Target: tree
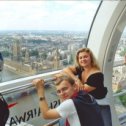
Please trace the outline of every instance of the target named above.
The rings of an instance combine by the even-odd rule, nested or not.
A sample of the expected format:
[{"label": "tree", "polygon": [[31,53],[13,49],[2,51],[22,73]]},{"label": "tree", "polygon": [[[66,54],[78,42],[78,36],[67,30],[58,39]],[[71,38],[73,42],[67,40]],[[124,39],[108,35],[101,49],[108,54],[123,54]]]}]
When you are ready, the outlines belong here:
[{"label": "tree", "polygon": [[3,51],[2,52],[3,57],[8,57],[10,55],[9,51],[5,51],[7,50]]},{"label": "tree", "polygon": [[39,54],[38,50],[31,50],[30,55],[30,56],[34,56],[38,57],[39,55]]},{"label": "tree", "polygon": [[124,48],[124,50],[120,52],[119,56],[120,55],[121,56],[125,56],[126,52],[126,48]]}]

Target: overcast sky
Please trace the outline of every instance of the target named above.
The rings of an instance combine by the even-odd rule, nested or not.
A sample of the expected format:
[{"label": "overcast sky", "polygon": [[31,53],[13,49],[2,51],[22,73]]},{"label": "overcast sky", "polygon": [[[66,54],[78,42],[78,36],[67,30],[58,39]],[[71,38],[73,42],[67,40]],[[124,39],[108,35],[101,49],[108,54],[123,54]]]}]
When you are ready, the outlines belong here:
[{"label": "overcast sky", "polygon": [[93,17],[95,13],[100,1],[92,1],[78,0],[76,1],[54,0],[30,1],[25,1],[21,0],[23,1],[0,1],[0,30],[73,30],[82,31],[89,30],[90,25]]}]

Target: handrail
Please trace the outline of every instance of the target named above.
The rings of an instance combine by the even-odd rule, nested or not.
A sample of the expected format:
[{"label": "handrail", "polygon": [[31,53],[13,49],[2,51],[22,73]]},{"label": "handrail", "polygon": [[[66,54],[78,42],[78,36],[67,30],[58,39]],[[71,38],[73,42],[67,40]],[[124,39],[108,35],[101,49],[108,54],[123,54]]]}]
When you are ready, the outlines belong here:
[{"label": "handrail", "polygon": [[[30,83],[23,85],[12,88],[7,89],[0,91],[0,93],[4,94],[3,95],[7,94],[21,90],[33,87],[34,86]],[[45,79],[45,83],[50,82],[48,81],[53,81],[56,79],[54,78],[48,78],[50,79]],[[126,65],[122,62],[117,65],[116,63],[114,66],[114,67],[119,66]],[[119,93],[119,95],[120,95],[124,93],[126,93],[125,91],[123,92],[118,93],[118,94],[114,94],[114,97],[118,96]],[[46,86],[46,85],[45,84],[45,86]]]},{"label": "handrail", "polygon": [[115,97],[120,96],[124,94],[126,94],[126,90],[122,91],[113,95]]},{"label": "handrail", "polygon": [[[12,88],[7,89],[0,92],[0,93],[4,95],[7,94],[11,93],[25,89],[27,89],[33,87],[34,87],[32,83],[28,83],[28,84],[23,85]],[[56,78],[55,77],[53,78],[44,79],[45,85],[45,86],[49,84],[46,84],[51,81],[54,81]]]},{"label": "handrail", "polygon": [[48,123],[42,126],[52,126],[58,123],[60,119],[60,118],[57,119]]},{"label": "handrail", "polygon": [[[28,84],[23,85],[12,88],[7,89],[0,92],[1,93],[4,95],[7,94],[18,91],[23,89],[27,89],[35,86],[32,85],[32,83],[28,83]],[[51,81],[53,81],[57,78],[54,77],[52,78],[44,79],[45,82],[45,86],[49,84],[46,84],[47,83]],[[113,95],[115,97],[119,96],[126,93],[126,90],[123,91]]]},{"label": "handrail", "polygon": [[[29,83],[24,85],[18,86],[14,88],[7,89],[0,92],[3,96],[4,95],[18,91],[25,89],[31,88],[34,87],[32,83]],[[46,124],[43,126],[52,126],[58,123],[60,119],[59,117],[58,119],[57,119]],[[56,79],[56,77],[52,77],[54,78],[50,78],[44,79],[45,85],[44,84],[45,88],[48,84],[48,82],[53,81],[57,80]],[[50,84],[49,83],[49,85],[50,85]]]},{"label": "handrail", "polygon": [[[18,86],[16,87],[11,88],[0,91],[0,93],[2,93],[4,95],[15,92],[25,89],[31,88],[34,87],[32,83],[26,83],[28,84]],[[52,126],[58,123],[60,119],[61,118],[57,119],[46,124],[43,125],[45,126]],[[45,86],[49,85],[51,85],[47,83],[53,81],[54,81],[57,79],[54,77],[52,78],[50,78],[44,79],[45,83]],[[126,90],[123,91],[113,95],[115,97],[125,94],[126,94]],[[121,117],[120,116],[120,118],[121,118]]]}]

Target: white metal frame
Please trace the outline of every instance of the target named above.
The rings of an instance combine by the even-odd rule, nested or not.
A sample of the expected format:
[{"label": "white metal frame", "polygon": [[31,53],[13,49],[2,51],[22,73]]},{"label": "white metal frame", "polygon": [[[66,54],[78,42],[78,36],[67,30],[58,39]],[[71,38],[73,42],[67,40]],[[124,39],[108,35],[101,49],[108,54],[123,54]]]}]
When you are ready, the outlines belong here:
[{"label": "white metal frame", "polygon": [[126,1],[122,1],[118,0],[119,1],[103,1],[99,10],[94,21],[90,34],[88,43],[87,47],[91,48],[99,62],[102,70],[105,76],[105,81],[104,79],[105,84],[108,88],[109,92],[108,95],[109,100],[110,98],[110,103],[112,115],[112,120],[113,126],[119,126],[119,122],[114,108],[114,100],[112,90],[112,77],[113,63],[116,50],[121,36],[126,24],[126,18],[125,20],[126,14]]}]

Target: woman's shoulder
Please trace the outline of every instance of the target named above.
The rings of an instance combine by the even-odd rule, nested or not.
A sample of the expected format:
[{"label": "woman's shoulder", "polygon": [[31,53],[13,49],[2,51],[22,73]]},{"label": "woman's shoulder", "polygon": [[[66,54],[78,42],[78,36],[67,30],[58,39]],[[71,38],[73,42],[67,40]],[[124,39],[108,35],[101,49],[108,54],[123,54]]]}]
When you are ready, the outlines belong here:
[{"label": "woman's shoulder", "polygon": [[92,68],[91,75],[93,74],[94,75],[103,75],[103,74],[100,69],[94,68]]}]

